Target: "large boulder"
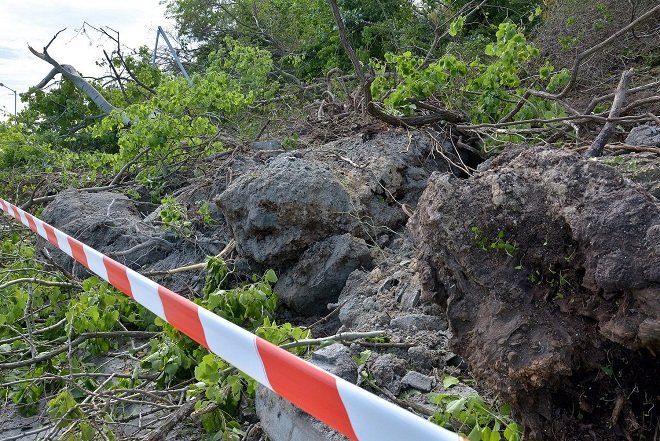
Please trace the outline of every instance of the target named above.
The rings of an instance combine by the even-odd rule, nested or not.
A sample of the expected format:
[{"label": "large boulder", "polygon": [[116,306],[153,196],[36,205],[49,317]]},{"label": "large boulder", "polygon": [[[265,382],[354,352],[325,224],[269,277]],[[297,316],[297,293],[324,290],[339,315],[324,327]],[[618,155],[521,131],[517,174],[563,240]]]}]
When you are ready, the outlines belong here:
[{"label": "large boulder", "polygon": [[367,246],[364,240],[356,238],[348,234],[333,236],[313,245],[304,252],[298,262],[281,277],[275,287],[280,299],[290,308],[299,313],[307,316],[317,314],[328,314],[327,304],[336,302],[350,274],[358,268],[369,268],[371,264],[371,257]]},{"label": "large boulder", "polygon": [[219,196],[217,203],[222,210],[236,240],[238,253],[261,264],[279,267],[284,262],[295,260],[308,246],[335,233],[348,230],[350,205],[350,197],[323,163],[301,159],[293,155],[281,155],[264,166],[238,178]]},{"label": "large boulder", "polygon": [[549,440],[569,426],[576,438],[590,433],[600,439],[620,439],[636,432],[651,434],[647,412],[652,412],[649,397],[657,397],[660,366],[654,356],[660,349],[660,205],[657,200],[613,169],[569,152],[548,148],[514,147],[482,166],[481,172],[463,181],[448,174],[433,174],[408,227],[417,245],[423,300],[433,299],[445,309],[452,334],[452,348],[467,361],[472,372],[517,409],[532,437]]},{"label": "large boulder", "polygon": [[[161,271],[203,261],[205,256],[217,254],[222,246],[221,241],[198,233],[194,243],[178,236],[174,231],[165,230],[158,224],[160,219],[157,213],[144,219],[137,209],[134,202],[123,194],[112,192],[98,192],[92,193],[72,189],[61,192],[45,209],[41,218],[46,222],[106,255],[136,270],[145,271]],[[201,290],[204,283],[204,275],[194,272],[186,272],[159,281],[175,291],[185,294]],[[44,246],[55,263],[78,277],[88,277],[90,273],[66,254],[42,240]]]},{"label": "large boulder", "polygon": [[285,269],[291,266],[309,246],[328,237],[349,233],[372,244],[385,245],[394,239],[396,231],[404,227],[408,217],[407,211],[414,209],[432,171],[448,171],[451,167],[440,157],[450,155],[450,145],[421,134],[394,131],[378,134],[370,139],[355,136],[335,141],[320,147],[303,149],[284,153],[261,164],[255,163],[249,168],[239,168],[232,182],[221,192],[216,201],[223,213],[236,241],[239,254],[252,263]]},{"label": "large boulder", "polygon": [[[134,264],[142,264],[149,263],[164,257],[166,253],[173,245],[152,226],[141,223],[142,217],[131,200],[122,194],[111,192],[102,192],[90,193],[73,189],[69,189],[59,193],[56,197],[44,210],[41,219],[86,244],[108,255],[112,255],[122,262],[130,261]],[[84,268],[62,252],[49,245],[48,249],[54,261],[60,266],[79,276],[86,274]],[[149,249],[135,247],[152,240]],[[123,252],[135,248],[135,254]]]}]

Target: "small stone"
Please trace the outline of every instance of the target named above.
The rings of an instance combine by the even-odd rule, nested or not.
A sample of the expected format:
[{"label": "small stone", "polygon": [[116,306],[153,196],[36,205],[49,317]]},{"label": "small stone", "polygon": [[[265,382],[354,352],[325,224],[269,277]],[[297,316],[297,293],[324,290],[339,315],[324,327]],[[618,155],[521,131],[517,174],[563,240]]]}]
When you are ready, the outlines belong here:
[{"label": "small stone", "polygon": [[428,349],[422,346],[413,346],[408,349],[408,356],[413,366],[419,369],[424,369],[422,370],[431,369],[433,361],[429,353]]},{"label": "small stone", "polygon": [[439,317],[420,314],[410,314],[392,319],[389,326],[407,331],[416,331],[420,330],[435,331],[447,330],[447,322]]},{"label": "small stone", "polygon": [[401,381],[402,384],[424,392],[428,392],[432,389],[435,382],[434,378],[420,373],[415,371],[408,371]]},{"label": "small stone", "polygon": [[660,127],[652,124],[645,124],[633,128],[625,139],[625,143],[634,146],[660,146]]},{"label": "small stone", "polygon": [[311,362],[317,366],[342,378],[351,383],[357,382],[357,366],[351,355],[349,348],[340,343],[335,343],[326,347],[317,350],[312,353]]},{"label": "small stone", "polygon": [[403,292],[401,296],[400,303],[404,310],[409,310],[419,305],[420,300],[421,296],[421,290],[417,289],[409,290]]}]

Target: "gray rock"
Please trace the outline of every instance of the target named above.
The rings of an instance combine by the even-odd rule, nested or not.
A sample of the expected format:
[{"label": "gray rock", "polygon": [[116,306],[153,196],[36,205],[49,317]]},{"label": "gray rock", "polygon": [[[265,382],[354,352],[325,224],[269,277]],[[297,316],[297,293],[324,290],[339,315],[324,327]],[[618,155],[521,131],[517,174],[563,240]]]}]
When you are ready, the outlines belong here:
[{"label": "gray rock", "polygon": [[447,329],[447,322],[440,317],[421,314],[410,314],[394,318],[391,320],[390,325],[392,327],[401,329],[405,331],[442,331]]},{"label": "gray rock", "polygon": [[654,124],[650,123],[635,127],[630,131],[625,140],[626,144],[637,146],[655,146],[660,147],[660,127]]},{"label": "gray rock", "polygon": [[434,362],[437,365],[440,358],[436,351],[430,351],[427,347],[421,346],[413,346],[408,349],[407,353],[412,365],[417,369],[426,370],[430,370],[433,366]]},{"label": "gray rock", "polygon": [[[62,192],[47,206],[42,215],[43,220],[97,250],[132,268],[147,271],[169,269],[201,261],[207,256],[217,254],[221,248],[221,244],[216,239],[211,239],[198,232],[195,243],[178,238],[174,232],[165,230],[144,220],[136,208],[134,202],[122,194],[110,192],[91,193],[70,189]],[[158,280],[175,291],[194,289],[201,289],[204,282],[203,274],[191,272],[178,274],[174,277]],[[43,241],[39,242],[44,245],[55,263],[81,278],[87,277],[90,273],[67,255]],[[154,214],[153,219],[159,218]]]},{"label": "gray rock", "polygon": [[259,385],[255,395],[255,408],[263,429],[271,441],[344,441],[349,439],[346,437],[314,418],[263,386]]},{"label": "gray rock", "polygon": [[273,140],[259,141],[255,141],[250,143],[250,147],[255,150],[277,150],[282,149],[282,144],[281,140],[277,139],[271,139]]},{"label": "gray rock", "polygon": [[409,289],[401,292],[400,299],[401,306],[405,310],[410,310],[419,305],[421,296],[421,290],[416,288],[412,288],[414,289]]},{"label": "gray rock", "polygon": [[392,354],[384,354],[376,357],[369,367],[370,372],[380,384],[391,392],[396,395],[401,391],[401,379],[405,374],[407,370],[405,360],[399,358]]},{"label": "gray rock", "polygon": [[336,302],[350,274],[355,270],[361,268],[368,269],[371,265],[371,257],[367,246],[364,240],[355,238],[349,234],[338,236],[333,236],[313,245],[305,251],[298,262],[290,269],[284,273],[276,285],[275,290],[286,305],[302,315],[327,314],[327,304]]},{"label": "gray rock", "polygon": [[408,371],[401,381],[402,385],[411,387],[415,389],[419,390],[423,392],[430,392],[436,382],[434,378],[420,373],[415,371]]},{"label": "gray rock", "polygon": [[[131,200],[122,194],[110,192],[89,193],[70,189],[62,192],[46,207],[41,218],[46,222],[88,245],[123,262],[144,264],[153,262],[164,257],[166,252],[172,248],[172,243],[163,237],[163,233],[153,226],[141,224],[142,218]],[[50,245],[45,245],[56,263],[79,277],[85,277],[88,273],[82,266],[76,263],[67,255]],[[142,244],[148,244],[143,250],[138,246]],[[129,250],[135,249],[134,253]]]},{"label": "gray rock", "polygon": [[330,171],[321,162],[298,159],[293,155],[280,155],[261,168],[247,173],[232,182],[216,201],[223,213],[236,241],[239,254],[263,265],[280,266],[285,262],[293,262],[310,245],[331,235],[348,231],[350,205],[349,196]]},{"label": "gray rock", "polygon": [[[256,392],[255,401],[256,412],[264,430],[272,441],[314,441],[318,440],[345,441],[347,438],[306,413],[268,389],[259,385]],[[350,355],[350,350],[344,345],[337,343],[321,349],[312,354],[312,363],[346,380],[354,383],[357,379],[357,367]]]},{"label": "gray rock", "polygon": [[356,383],[357,379],[357,366],[351,355],[349,348],[340,343],[335,343],[324,348],[318,349],[312,353],[311,362],[317,366],[342,378],[351,383]]}]

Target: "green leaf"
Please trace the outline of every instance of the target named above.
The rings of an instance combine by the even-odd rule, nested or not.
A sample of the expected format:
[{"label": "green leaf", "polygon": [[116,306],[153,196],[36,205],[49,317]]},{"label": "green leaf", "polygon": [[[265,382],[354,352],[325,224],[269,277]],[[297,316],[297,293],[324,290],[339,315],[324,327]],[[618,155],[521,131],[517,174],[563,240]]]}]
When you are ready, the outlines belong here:
[{"label": "green leaf", "polygon": [[445,375],[443,379],[443,388],[448,389],[455,385],[460,383],[459,379],[450,375]]},{"label": "green leaf", "polygon": [[467,436],[468,441],[481,441],[482,439],[482,435],[480,427],[476,424]]},{"label": "green leaf", "polygon": [[450,36],[454,37],[458,35],[462,30],[464,26],[466,18],[466,16],[460,16],[450,24],[448,32]]},{"label": "green leaf", "polygon": [[446,411],[454,416],[461,411],[464,410],[466,403],[468,399],[467,397],[462,397],[460,398],[455,400],[448,404]]},{"label": "green leaf", "polygon": [[278,280],[278,278],[274,270],[272,269],[270,269],[265,273],[264,278],[265,280],[272,284],[272,283],[276,283]]}]

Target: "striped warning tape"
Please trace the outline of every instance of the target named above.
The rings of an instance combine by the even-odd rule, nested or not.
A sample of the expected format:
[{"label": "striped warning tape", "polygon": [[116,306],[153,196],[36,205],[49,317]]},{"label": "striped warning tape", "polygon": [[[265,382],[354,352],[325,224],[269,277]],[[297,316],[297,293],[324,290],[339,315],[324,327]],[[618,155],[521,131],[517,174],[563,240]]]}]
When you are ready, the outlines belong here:
[{"label": "striped warning tape", "polygon": [[374,395],[301,359],[207,310],[119,263],[0,198],[1,209],[143,306],[215,354],[305,411],[353,440],[394,441],[410,440],[419,441],[453,441],[462,440],[459,436]]}]

